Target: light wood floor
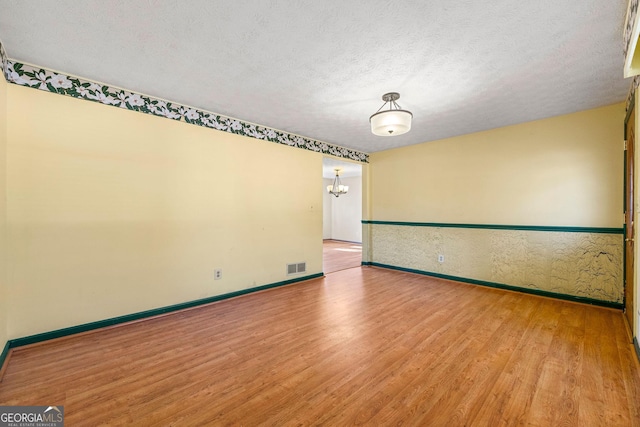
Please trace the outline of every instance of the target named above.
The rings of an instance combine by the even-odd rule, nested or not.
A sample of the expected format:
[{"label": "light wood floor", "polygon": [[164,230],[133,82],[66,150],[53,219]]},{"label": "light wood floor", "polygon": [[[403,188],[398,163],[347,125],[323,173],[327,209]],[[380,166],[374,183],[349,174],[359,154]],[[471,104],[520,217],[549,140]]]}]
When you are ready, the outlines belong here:
[{"label": "light wood floor", "polygon": [[369,267],[342,270],[315,280],[224,301],[172,315],[14,351],[0,387],[0,405],[64,405],[67,425],[317,425],[516,426],[640,426],[640,367],[626,336],[622,312]]},{"label": "light wood floor", "polygon": [[360,244],[333,240],[323,240],[323,272],[326,274],[350,268],[359,267],[362,261],[362,245]]}]

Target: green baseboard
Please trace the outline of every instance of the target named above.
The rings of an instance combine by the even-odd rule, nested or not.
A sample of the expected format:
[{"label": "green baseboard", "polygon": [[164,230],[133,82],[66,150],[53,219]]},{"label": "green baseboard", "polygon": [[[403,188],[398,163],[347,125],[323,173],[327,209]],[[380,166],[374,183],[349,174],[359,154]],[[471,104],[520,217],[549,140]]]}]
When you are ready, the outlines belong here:
[{"label": "green baseboard", "polygon": [[570,226],[542,226],[520,225],[496,224],[475,224],[453,223],[412,222],[394,221],[366,220],[361,220],[361,224],[406,226],[419,227],[452,228],[482,229],[503,230],[530,231],[557,232],[586,233],[615,234],[624,234],[624,228],[620,227],[592,227]]},{"label": "green baseboard", "polygon": [[322,277],[324,273],[315,274],[247,289],[245,289],[224,294],[149,310],[93,322],[47,332],[10,340],[6,344],[0,358],[0,367],[4,366],[9,350],[14,348],[89,331],[106,327],[161,315],[218,301],[264,290]]},{"label": "green baseboard", "polygon": [[[0,373],[1,373],[4,366],[4,364],[8,356],[9,351],[11,347],[10,346],[10,341],[9,341],[7,342],[6,342],[3,350],[0,354]],[[0,375],[0,383],[2,379]]]},{"label": "green baseboard", "polygon": [[619,303],[594,299],[532,289],[498,283],[479,280],[437,273],[395,266],[373,262],[362,262],[362,266],[371,266],[401,271],[450,280],[488,287],[513,291],[541,296],[570,301],[623,310],[623,304]]}]

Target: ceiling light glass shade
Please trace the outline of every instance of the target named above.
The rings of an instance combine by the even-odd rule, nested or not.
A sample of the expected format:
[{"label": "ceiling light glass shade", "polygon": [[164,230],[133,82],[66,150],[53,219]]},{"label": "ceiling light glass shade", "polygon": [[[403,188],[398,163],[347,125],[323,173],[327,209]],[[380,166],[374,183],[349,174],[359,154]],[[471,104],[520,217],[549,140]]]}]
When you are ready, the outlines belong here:
[{"label": "ceiling light glass shade", "polygon": [[[371,130],[373,134],[380,136],[394,136],[406,133],[411,129],[412,117],[412,113],[402,109],[395,101],[401,96],[397,93],[393,92],[385,94],[382,98],[385,102],[376,113],[370,117]],[[388,102],[389,106],[389,110],[382,110]]]},{"label": "ceiling light glass shade", "polygon": [[339,197],[339,195],[346,194],[348,191],[349,187],[345,185],[342,185],[339,177],[339,173],[340,169],[335,169],[336,173],[336,176],[332,185],[327,186],[327,191],[337,197]]}]

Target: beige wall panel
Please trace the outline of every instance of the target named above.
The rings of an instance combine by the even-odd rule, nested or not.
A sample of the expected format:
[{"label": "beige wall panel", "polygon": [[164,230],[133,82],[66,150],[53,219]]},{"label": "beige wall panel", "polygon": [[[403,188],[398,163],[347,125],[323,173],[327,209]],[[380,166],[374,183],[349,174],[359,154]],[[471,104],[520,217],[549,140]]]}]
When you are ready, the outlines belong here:
[{"label": "beige wall panel", "polygon": [[[295,278],[286,274],[285,263],[307,261],[307,275],[322,272],[322,154],[301,150],[31,89],[10,85],[9,96],[11,106],[8,134],[8,212],[10,259],[10,283],[9,336],[14,338]],[[215,268],[223,269],[222,280],[212,280]]]},{"label": "beige wall panel", "polygon": [[[362,220],[371,220],[371,195],[370,172],[370,164],[363,164],[362,169]],[[363,255],[362,262],[372,262],[371,227],[369,223],[362,223],[362,253]]]},{"label": "beige wall panel", "polygon": [[[394,266],[524,288],[618,303],[622,303],[623,293],[622,259],[623,255],[622,235],[592,233],[474,229],[387,225],[372,224],[373,262]],[[444,255],[444,262],[438,262],[439,254]]]},{"label": "beige wall panel", "polygon": [[573,226],[620,227],[622,222],[623,125],[625,104],[621,103],[601,108],[392,150],[373,153],[370,158],[372,219],[392,221]]}]

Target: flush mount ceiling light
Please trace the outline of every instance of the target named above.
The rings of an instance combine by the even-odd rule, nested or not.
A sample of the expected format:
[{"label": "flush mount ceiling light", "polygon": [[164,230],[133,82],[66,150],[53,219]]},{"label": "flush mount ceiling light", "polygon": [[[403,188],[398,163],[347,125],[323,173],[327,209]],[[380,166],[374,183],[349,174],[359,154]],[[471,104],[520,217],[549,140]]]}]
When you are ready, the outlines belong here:
[{"label": "flush mount ceiling light", "polygon": [[[382,99],[384,103],[375,114],[370,117],[371,130],[373,134],[380,136],[394,136],[403,134],[407,132],[411,129],[412,113],[402,109],[396,102],[400,97],[399,93],[393,92],[383,94]],[[389,103],[389,109],[382,110]]]},{"label": "flush mount ceiling light", "polygon": [[336,175],[334,181],[332,185],[327,186],[327,191],[331,194],[337,197],[339,197],[339,195],[346,194],[348,191],[349,186],[342,185],[339,176],[340,169],[336,167],[335,172],[336,170]]}]

